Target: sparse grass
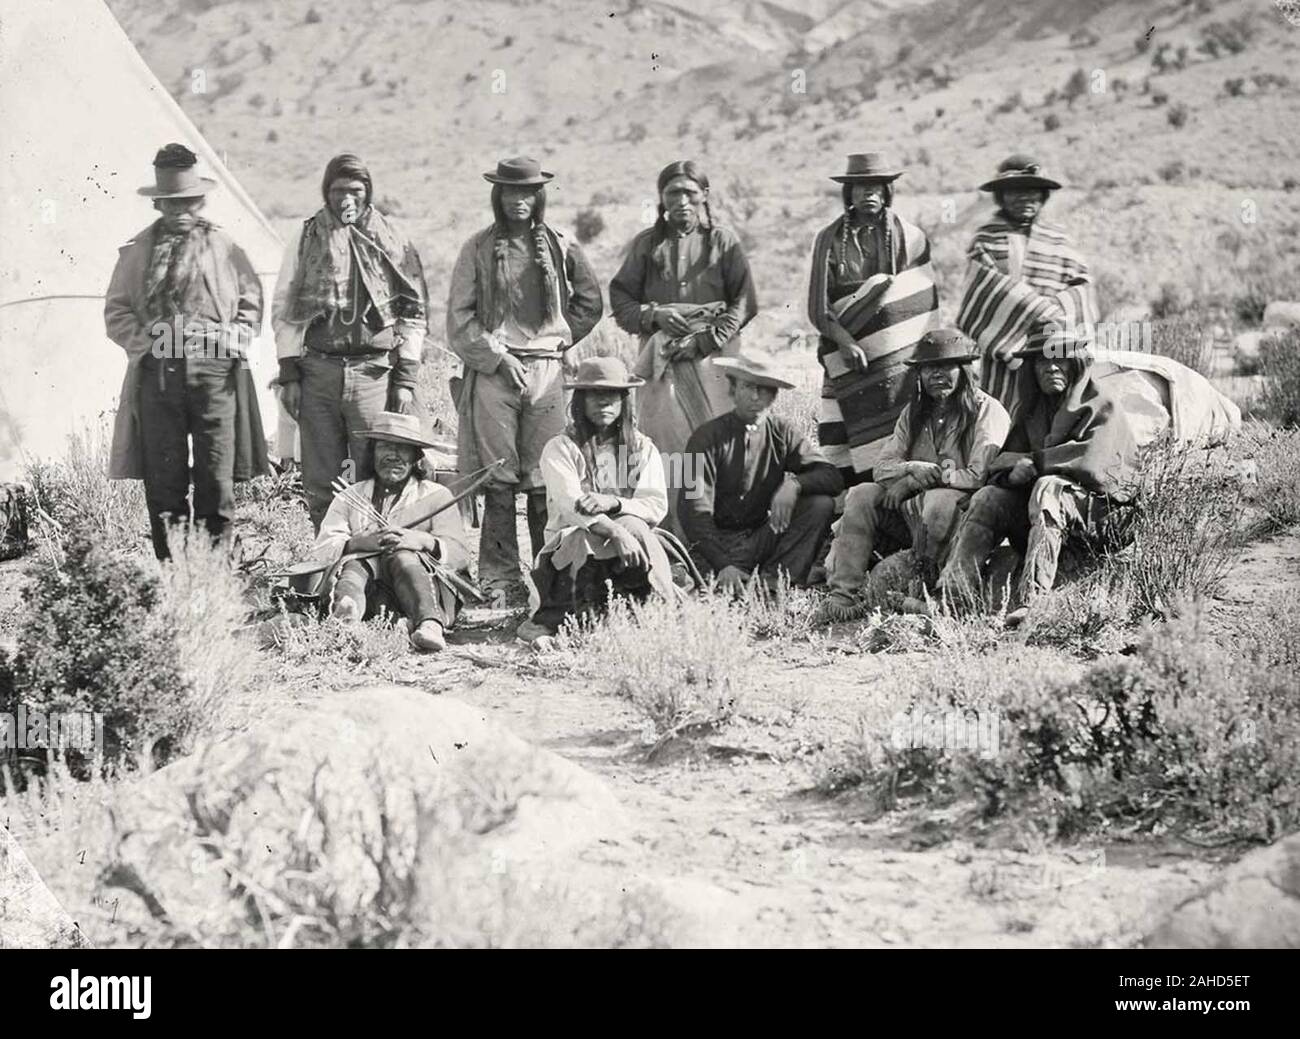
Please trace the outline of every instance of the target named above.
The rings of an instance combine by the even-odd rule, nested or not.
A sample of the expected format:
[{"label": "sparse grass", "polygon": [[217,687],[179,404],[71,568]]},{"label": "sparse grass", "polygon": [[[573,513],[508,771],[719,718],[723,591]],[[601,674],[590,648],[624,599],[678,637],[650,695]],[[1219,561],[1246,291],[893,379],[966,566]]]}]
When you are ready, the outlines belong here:
[{"label": "sparse grass", "polygon": [[144,500],[143,482],[135,480],[109,480],[108,475],[111,450],[111,428],[104,420],[70,436],[64,458],[57,462],[37,462],[28,469],[28,478],[34,490],[37,505],[65,529],[81,528],[100,546],[115,551],[149,550],[149,522]]},{"label": "sparse grass", "polygon": [[282,614],[273,623],[272,639],[275,651],[288,664],[295,666],[331,666],[351,673],[360,672],[369,677],[393,677],[396,664],[408,658],[412,652],[405,623],[401,618],[377,618],[364,622],[344,622],[330,617],[320,618],[314,614]]}]

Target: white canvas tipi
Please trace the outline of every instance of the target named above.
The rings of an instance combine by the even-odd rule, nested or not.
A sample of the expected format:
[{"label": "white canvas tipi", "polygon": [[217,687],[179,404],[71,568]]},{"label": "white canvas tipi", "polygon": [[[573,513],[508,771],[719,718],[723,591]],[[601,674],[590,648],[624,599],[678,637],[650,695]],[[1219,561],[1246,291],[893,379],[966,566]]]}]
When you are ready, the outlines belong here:
[{"label": "white canvas tipi", "polygon": [[157,216],[149,201],[135,190],[153,179],[152,158],[159,147],[174,140],[200,155],[200,173],[218,180],[203,214],[227,230],[248,255],[263,281],[265,300],[264,334],[252,351],[264,426],[275,429],[275,402],[265,387],[275,372],[275,350],[269,334],[269,306],[282,251],[278,237],[199,132],[149,70],[102,0],[0,0],[0,283],[0,479],[16,479],[25,461],[62,455],[68,434],[115,407],[126,365],[125,353],[104,335],[103,298],[120,246]]}]

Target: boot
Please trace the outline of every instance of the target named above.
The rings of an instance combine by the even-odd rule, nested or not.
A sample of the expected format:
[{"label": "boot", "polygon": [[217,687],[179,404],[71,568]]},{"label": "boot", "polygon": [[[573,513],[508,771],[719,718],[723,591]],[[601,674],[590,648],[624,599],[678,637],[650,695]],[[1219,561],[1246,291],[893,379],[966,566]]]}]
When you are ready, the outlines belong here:
[{"label": "boot", "polygon": [[520,583],[518,544],[514,492],[512,488],[493,487],[484,494],[484,509],[480,541],[478,577],[481,587],[493,598],[507,599]]}]

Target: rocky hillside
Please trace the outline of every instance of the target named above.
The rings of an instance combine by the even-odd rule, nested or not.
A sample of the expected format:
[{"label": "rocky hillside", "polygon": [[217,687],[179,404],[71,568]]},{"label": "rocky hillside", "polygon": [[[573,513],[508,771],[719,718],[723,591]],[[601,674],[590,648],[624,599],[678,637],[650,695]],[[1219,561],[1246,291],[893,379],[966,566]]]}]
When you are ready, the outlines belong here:
[{"label": "rocky hillside", "polygon": [[613,275],[622,247],[653,205],[654,173],[673,157],[697,157],[711,173],[718,207],[749,245],[765,312],[760,329],[773,338],[800,326],[807,252],[816,229],[837,214],[837,186],[828,180],[850,151],[884,150],[905,162],[898,207],[932,232],[946,310],[956,305],[965,241],[989,208],[975,188],[1011,150],[1029,150],[1069,186],[1053,200],[1050,214],[1070,228],[1102,272],[1103,305],[1113,312],[1217,300],[1248,318],[1258,298],[1300,292],[1300,83],[1292,82],[1300,28],[1259,0],[1187,0],[1156,5],[1104,0],[1052,0],[1027,6],[1003,0],[734,0],[708,5],[630,0],[488,0],[475,4],[365,0],[180,0],[163,8],[140,0],[109,0],[140,51],[272,218],[284,228],[319,204],[319,173],[331,153],[355,149],[372,163],[379,199],[413,227],[440,297],[459,242],[486,219],[487,189],[479,174],[503,154],[533,153],[556,173],[550,207],[558,225],[572,228],[580,210],[593,209],[604,224],[588,248],[603,278]]}]

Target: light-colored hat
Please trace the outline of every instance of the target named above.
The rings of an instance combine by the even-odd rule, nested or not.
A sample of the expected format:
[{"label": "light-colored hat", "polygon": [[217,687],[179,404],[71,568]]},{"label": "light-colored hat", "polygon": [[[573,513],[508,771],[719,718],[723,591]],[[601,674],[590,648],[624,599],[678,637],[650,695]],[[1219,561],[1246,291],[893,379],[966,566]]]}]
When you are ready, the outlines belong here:
[{"label": "light-colored hat", "polygon": [[388,411],[384,411],[375,417],[361,436],[366,439],[408,444],[422,448],[434,448],[440,446],[424,438],[419,418],[414,415]]},{"label": "light-colored hat", "polygon": [[772,356],[764,352],[752,349],[743,349],[732,357],[718,356],[712,357],[712,364],[726,374],[740,378],[760,386],[789,389],[794,388],[794,384],[777,374],[781,370]]},{"label": "light-colored hat", "polygon": [[155,184],[137,188],[137,194],[154,198],[185,198],[202,196],[219,186],[216,180],[198,175],[196,169],[198,158],[196,154],[182,144],[171,143],[158,150],[154,160]]},{"label": "light-colored hat", "polygon": [[630,375],[623,361],[616,357],[589,357],[580,362],[573,380],[566,382],[567,388],[578,390],[598,389],[625,390],[631,389],[644,385],[644,379]]}]

